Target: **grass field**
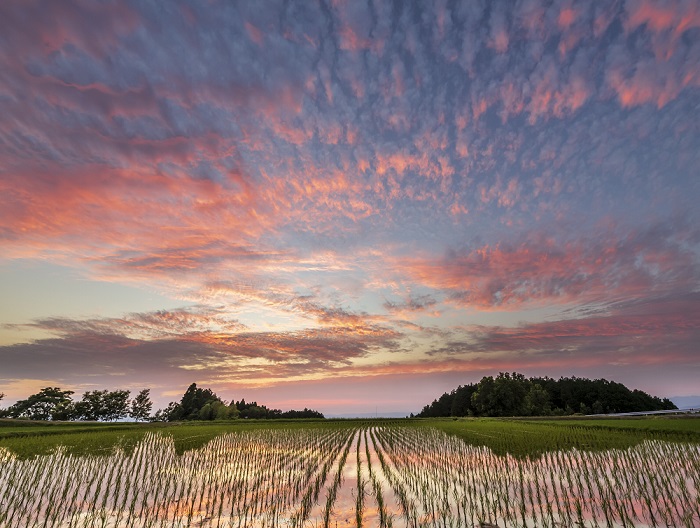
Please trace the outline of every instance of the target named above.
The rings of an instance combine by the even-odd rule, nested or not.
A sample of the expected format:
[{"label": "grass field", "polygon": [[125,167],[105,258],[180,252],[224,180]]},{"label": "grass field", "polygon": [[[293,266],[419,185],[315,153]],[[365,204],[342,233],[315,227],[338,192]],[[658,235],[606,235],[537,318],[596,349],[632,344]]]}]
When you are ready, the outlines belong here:
[{"label": "grass field", "polygon": [[663,417],[622,419],[580,419],[572,418],[528,420],[520,419],[457,419],[373,420],[369,419],[347,420],[243,420],[228,422],[146,423],[37,422],[0,419],[0,448],[5,447],[22,458],[43,454],[48,454],[58,446],[64,446],[73,454],[92,454],[109,453],[116,445],[128,451],[140,441],[147,432],[159,432],[172,437],[178,453],[201,446],[218,435],[226,432],[281,428],[356,427],[395,424],[417,427],[434,427],[461,438],[471,444],[488,447],[498,453],[519,456],[537,455],[545,451],[570,448],[593,449],[627,448],[649,439],[676,441],[700,442],[700,417],[689,416],[680,418]]},{"label": "grass field", "polygon": [[[173,439],[176,452],[181,455],[186,450],[200,447],[222,433],[266,429],[293,429],[327,427],[331,422],[320,420],[248,420],[219,422],[141,423],[36,422],[29,426],[27,422],[15,420],[0,420],[0,448],[6,448],[21,458],[49,454],[59,446],[65,447],[67,452],[76,455],[107,454],[117,447],[127,452],[131,451],[148,432],[160,433]],[[341,428],[344,422],[339,422]]]},{"label": "grass field", "polygon": [[531,456],[554,450],[565,450],[573,448],[587,450],[622,449],[634,446],[645,440],[687,441],[700,443],[700,417],[672,418],[610,419],[583,420],[579,419],[543,419],[539,420],[507,419],[434,419],[417,422],[423,426],[432,426],[459,437],[471,444],[485,446],[502,455]]},{"label": "grass field", "polygon": [[700,526],[700,419],[653,418],[626,420],[511,420],[489,419],[270,421],[170,424],[113,424],[0,422],[0,527],[115,527],[367,526],[477,526],[489,523],[499,526],[601,526]]}]

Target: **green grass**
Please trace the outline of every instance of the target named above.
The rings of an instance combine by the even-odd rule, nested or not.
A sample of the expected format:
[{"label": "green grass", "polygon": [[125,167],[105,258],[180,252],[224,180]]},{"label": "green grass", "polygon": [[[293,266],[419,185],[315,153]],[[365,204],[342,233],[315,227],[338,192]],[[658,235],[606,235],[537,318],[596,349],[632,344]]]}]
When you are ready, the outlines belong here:
[{"label": "green grass", "polygon": [[574,449],[587,450],[624,449],[634,446],[647,439],[692,442],[700,443],[700,418],[675,419],[671,418],[613,419],[579,420],[564,419],[560,420],[520,420],[476,418],[474,419],[431,419],[418,421],[417,426],[431,426],[461,438],[470,444],[487,446],[497,453],[502,455],[509,454],[517,456],[536,456],[546,451]]},{"label": "green grass", "polygon": [[566,425],[574,425],[606,429],[619,430],[640,431],[653,433],[686,434],[692,437],[700,436],[700,416],[688,416],[684,417],[654,417],[632,418],[606,418],[572,419],[557,421],[553,421],[548,423]]},{"label": "green grass", "polygon": [[0,429],[0,448],[9,449],[22,458],[51,453],[59,446],[63,446],[71,453],[79,455],[90,454],[109,454],[117,447],[129,452],[140,441],[147,432],[154,431],[174,437],[176,451],[180,454],[187,450],[199,448],[218,435],[234,431],[246,431],[264,429],[291,429],[325,427],[354,427],[358,422],[348,421],[295,420],[243,420],[219,422],[145,423],[97,423],[75,422],[28,422],[16,420],[3,420]]},{"label": "green grass", "polygon": [[373,424],[377,425],[400,424],[421,427],[434,427],[456,436],[471,444],[485,446],[502,455],[535,456],[547,451],[577,448],[584,450],[623,449],[631,447],[647,439],[694,442],[700,443],[700,418],[678,418],[655,417],[627,419],[588,419],[576,418],[554,419],[487,419],[355,420],[242,420],[221,422],[139,423],[34,422],[13,420],[0,420],[0,448],[7,448],[23,458],[50,453],[59,446],[65,446],[68,451],[75,454],[109,454],[117,447],[129,452],[148,431],[158,431],[173,438],[177,453],[200,447],[218,435],[229,432],[262,429],[282,429],[354,427]]}]

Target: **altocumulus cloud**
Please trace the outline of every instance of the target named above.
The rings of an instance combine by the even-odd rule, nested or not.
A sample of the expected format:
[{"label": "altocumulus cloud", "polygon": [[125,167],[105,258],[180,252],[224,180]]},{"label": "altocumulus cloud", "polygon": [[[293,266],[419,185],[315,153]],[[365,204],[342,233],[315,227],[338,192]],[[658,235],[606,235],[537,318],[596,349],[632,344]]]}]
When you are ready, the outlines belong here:
[{"label": "altocumulus cloud", "polygon": [[282,380],[368,373],[378,376],[477,371],[521,364],[578,368],[585,355],[601,368],[639,357],[638,369],[665,361],[678,371],[698,369],[691,347],[699,286],[698,257],[700,126],[695,118],[700,100],[700,11],[694,2],[631,0],[604,3],[543,1],[238,3],[185,1],[165,5],[110,1],[99,4],[10,0],[0,5],[0,239],[3,261],[51,261],[91,279],[131,285],[171,297],[189,308],[103,317],[68,318],[59,314],[1,322],[25,329],[25,340],[0,347],[8,379],[23,379],[138,378],[138,360],[147,374],[161,370],[182,381],[193,374],[222,383],[278,383]]}]

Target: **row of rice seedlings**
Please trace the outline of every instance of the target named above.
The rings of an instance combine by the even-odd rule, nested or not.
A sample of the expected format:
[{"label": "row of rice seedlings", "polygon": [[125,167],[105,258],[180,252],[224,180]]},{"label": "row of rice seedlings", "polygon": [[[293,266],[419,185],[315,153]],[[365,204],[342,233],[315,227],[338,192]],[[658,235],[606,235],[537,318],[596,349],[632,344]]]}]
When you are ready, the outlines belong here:
[{"label": "row of rice seedlings", "polygon": [[347,441],[335,466],[335,473],[330,487],[327,487],[326,498],[322,513],[323,524],[324,528],[331,528],[331,521],[334,511],[334,506],[336,502],[338,493],[343,481],[343,472],[353,441],[352,435]]},{"label": "row of rice seedlings", "polygon": [[61,448],[51,455],[21,461],[5,451],[0,456],[0,525],[15,526],[77,527],[82,526],[243,526],[279,524],[283,521],[303,523],[312,504],[316,502],[330,471],[352,432],[346,429],[309,429],[289,431],[261,431],[221,435],[201,449],[178,456],[171,438],[150,434],[128,455],[118,450],[108,456],[74,457]]},{"label": "row of rice seedlings", "polygon": [[362,461],[358,458],[361,439],[361,429],[355,429],[349,443],[346,445],[337,467],[334,480],[327,489],[324,508],[319,508],[321,516],[309,519],[314,523],[321,522],[325,526],[338,526],[339,522],[345,525],[350,524],[352,519],[354,525],[363,524],[364,506],[364,496],[358,498],[358,481],[361,482]]},{"label": "row of rice seedlings", "polygon": [[[345,446],[341,449],[333,451],[334,456],[326,459],[323,464],[323,468],[315,480],[313,485],[308,487],[306,492],[301,501],[300,506],[297,512],[290,522],[291,526],[302,526],[311,516],[314,509],[318,509],[319,505],[319,496],[322,489],[326,488],[326,495],[325,508],[322,514],[324,518],[324,524],[329,525],[330,521],[330,514],[337,496],[337,492],[342,482],[342,473],[353,439],[352,433],[345,437],[339,446]],[[329,476],[334,469],[333,477]]]},{"label": "row of rice seedlings", "polygon": [[[524,459],[496,455],[488,448],[469,445],[438,432],[405,428],[383,428],[377,432],[381,465],[402,501],[409,503],[404,512],[411,526],[421,523],[464,526],[479,523],[499,522],[503,526],[641,526],[697,526],[700,521],[697,479],[700,447],[695,445],[648,441],[630,449],[592,452],[574,450],[549,452],[538,458]],[[422,512],[422,517],[415,517],[415,512]]]},{"label": "row of rice seedlings", "polygon": [[[378,475],[377,470],[372,463],[372,452],[376,452],[376,442],[374,439],[373,428],[364,430],[365,447],[365,451],[371,484],[377,506],[380,528],[389,528],[393,527],[393,516],[389,511],[385,501],[382,483],[383,477]],[[370,441],[372,445],[372,450],[370,450]]]},{"label": "row of rice seedlings", "polygon": [[355,512],[356,528],[362,528],[363,524],[364,499],[366,493],[365,484],[362,473],[361,449],[362,439],[362,430],[360,430],[357,435],[356,448],[356,480],[357,484],[356,493],[356,503]]},{"label": "row of rice seedlings", "polygon": [[380,439],[383,435],[381,434],[382,430],[390,436],[390,429],[383,429],[375,430],[371,432],[374,443],[374,448],[383,474],[394,494],[401,510],[401,515],[405,525],[410,527],[417,526],[419,517],[419,513],[417,509],[415,501],[406,487],[403,477],[393,464],[390,457],[384,451]]},{"label": "row of rice seedlings", "polygon": [[[62,448],[51,455],[23,461],[0,449],[0,526],[89,527],[164,527],[177,526],[232,527],[322,524],[331,527],[337,513],[334,509],[343,483],[343,470],[351,450],[355,458],[355,525],[367,524],[367,486],[376,500],[379,526],[471,526],[477,523],[497,523],[501,526],[700,526],[700,445],[648,441],[629,449],[592,452],[573,450],[547,452],[536,458],[523,459],[497,455],[487,447],[470,445],[435,430],[398,427],[377,427],[363,430],[342,429],[272,430],[221,435],[200,449],[177,456],[171,438],[150,434],[128,455],[118,450],[108,456],[75,457]],[[390,513],[386,499],[393,499],[401,512],[400,520]],[[312,516],[325,487],[325,504]]]}]

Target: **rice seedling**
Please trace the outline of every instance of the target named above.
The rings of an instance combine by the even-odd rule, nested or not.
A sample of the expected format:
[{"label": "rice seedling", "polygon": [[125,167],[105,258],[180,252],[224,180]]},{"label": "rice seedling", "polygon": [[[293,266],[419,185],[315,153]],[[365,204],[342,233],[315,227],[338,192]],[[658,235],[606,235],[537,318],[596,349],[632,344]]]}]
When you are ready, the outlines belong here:
[{"label": "rice seedling", "polygon": [[[143,431],[134,443],[117,443],[105,454],[76,454],[65,446],[26,459],[0,446],[0,526],[9,528],[152,527],[193,527],[214,528],[292,526],[469,527],[475,526],[526,527],[584,526],[588,527],[663,526],[695,527],[700,525],[700,444],[650,438],[622,447],[595,450],[575,448],[540,450],[543,440],[532,434],[521,434],[521,442],[535,446],[529,456],[518,456],[483,445],[485,438],[497,445],[516,442],[503,422],[495,425],[501,436],[480,425],[469,436],[489,435],[472,444],[431,427],[404,426],[380,421],[367,424],[354,423],[292,428],[256,428],[190,438],[187,431],[170,436],[167,429]],[[609,430],[543,426],[558,442],[567,445],[575,439],[580,446],[600,443],[600,434],[611,434]],[[514,427],[532,431],[535,424]],[[195,447],[183,450],[178,441]]]}]

